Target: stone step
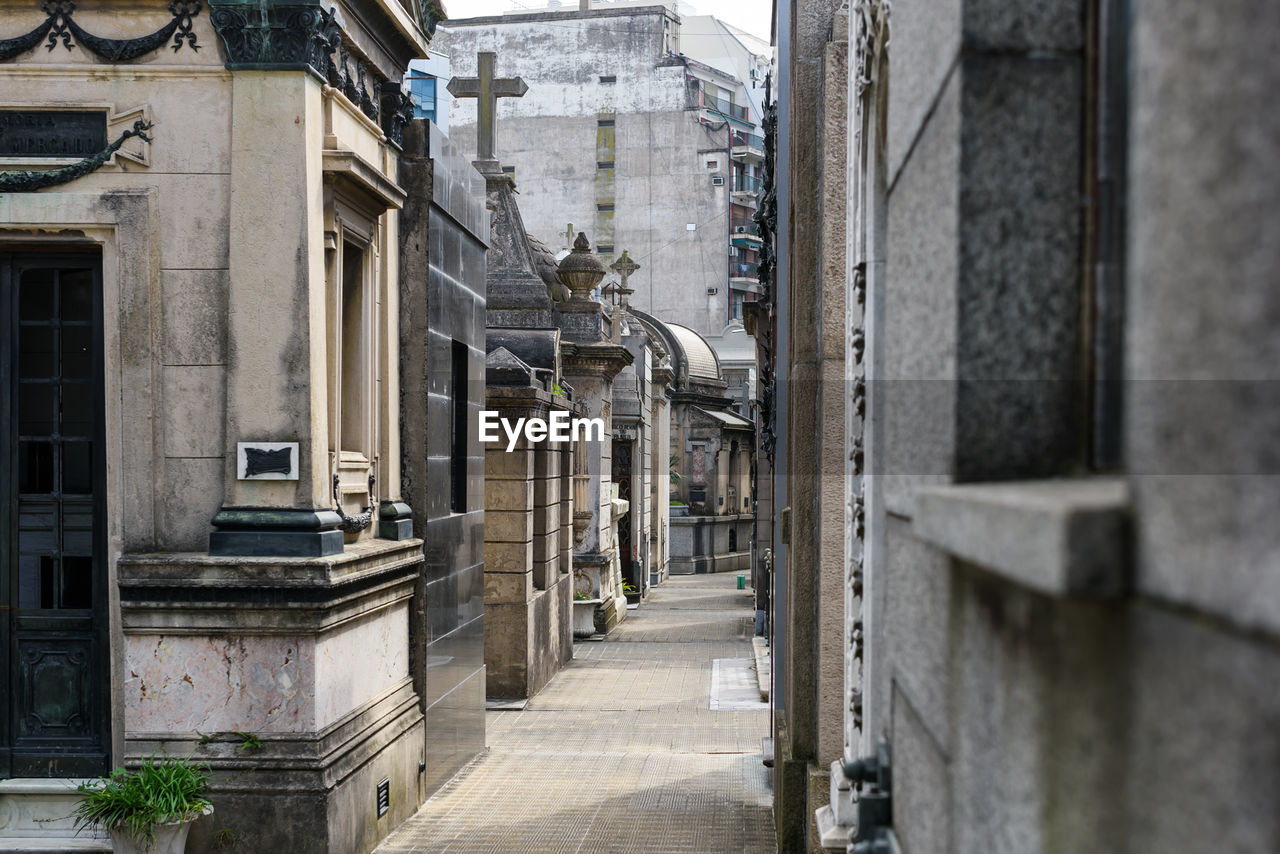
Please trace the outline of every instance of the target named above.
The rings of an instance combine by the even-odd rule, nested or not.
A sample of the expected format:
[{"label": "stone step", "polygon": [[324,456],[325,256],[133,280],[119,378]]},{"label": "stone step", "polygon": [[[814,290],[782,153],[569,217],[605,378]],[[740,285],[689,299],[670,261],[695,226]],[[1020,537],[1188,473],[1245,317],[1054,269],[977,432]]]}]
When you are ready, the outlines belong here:
[{"label": "stone step", "polygon": [[80,854],[84,852],[112,852],[113,848],[110,840],[86,839],[22,838],[0,837],[0,852],[22,852],[22,854]]},{"label": "stone step", "polygon": [[89,829],[76,833],[73,814],[80,798],[75,789],[83,780],[64,778],[20,778],[0,781],[0,852],[19,851],[46,854],[53,852],[110,851],[111,845],[105,832]]}]

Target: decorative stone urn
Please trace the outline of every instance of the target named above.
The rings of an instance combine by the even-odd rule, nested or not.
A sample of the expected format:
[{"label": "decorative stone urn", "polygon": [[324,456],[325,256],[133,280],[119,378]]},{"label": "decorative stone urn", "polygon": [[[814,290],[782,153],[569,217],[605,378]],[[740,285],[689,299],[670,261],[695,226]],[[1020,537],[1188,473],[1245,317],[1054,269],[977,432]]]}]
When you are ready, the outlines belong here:
[{"label": "decorative stone urn", "polygon": [[200,813],[189,816],[184,820],[156,826],[154,830],[154,843],[149,846],[121,831],[109,830],[114,854],[184,854],[188,835],[194,820],[213,813],[213,807],[210,806]]},{"label": "decorative stone urn", "polygon": [[591,292],[601,281],[606,273],[606,269],[601,261],[591,252],[589,243],[584,232],[579,232],[571,252],[559,264],[557,270],[558,277],[569,289],[574,300],[589,301]]},{"label": "decorative stone urn", "polygon": [[585,638],[590,637],[596,633],[596,629],[594,616],[596,608],[604,601],[599,598],[573,601],[573,634],[575,638]]}]

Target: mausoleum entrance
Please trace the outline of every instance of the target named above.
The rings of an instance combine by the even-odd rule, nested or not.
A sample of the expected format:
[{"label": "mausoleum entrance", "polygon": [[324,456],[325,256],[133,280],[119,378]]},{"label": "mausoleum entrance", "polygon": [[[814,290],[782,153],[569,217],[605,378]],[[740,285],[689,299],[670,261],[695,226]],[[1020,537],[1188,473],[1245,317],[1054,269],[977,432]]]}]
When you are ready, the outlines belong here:
[{"label": "mausoleum entrance", "polygon": [[0,777],[81,777],[105,773],[110,766],[108,721],[107,576],[105,521],[101,266],[97,253],[26,253],[0,253],[0,446],[5,454],[0,473],[0,675]]}]

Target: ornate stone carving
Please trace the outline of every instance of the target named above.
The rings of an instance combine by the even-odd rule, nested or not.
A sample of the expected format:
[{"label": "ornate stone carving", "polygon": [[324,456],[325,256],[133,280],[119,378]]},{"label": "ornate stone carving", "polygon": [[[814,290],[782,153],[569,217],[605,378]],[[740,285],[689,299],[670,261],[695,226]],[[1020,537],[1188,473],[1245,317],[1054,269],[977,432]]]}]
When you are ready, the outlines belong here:
[{"label": "ornate stone carving", "polygon": [[558,267],[558,277],[570,289],[573,299],[582,301],[589,300],[591,291],[600,283],[606,272],[604,265],[590,250],[590,244],[583,232],[578,233],[572,252],[562,260]]},{"label": "ornate stone carving", "polygon": [[891,4],[890,0],[857,0],[853,11],[856,17],[853,79],[856,85],[858,97],[862,97],[875,80],[875,73],[881,53],[889,46]]},{"label": "ornate stone carving", "polygon": [[50,52],[60,43],[69,51],[73,45],[73,38],[80,46],[108,62],[126,62],[154,51],[173,39],[172,49],[177,52],[185,44],[198,51],[200,47],[193,29],[193,17],[199,13],[202,7],[200,0],[173,0],[168,5],[168,10],[173,17],[164,27],[150,34],[132,39],[109,39],[95,36],[83,29],[74,19],[75,3],[71,0],[44,0],[40,7],[49,17],[29,33],[10,39],[0,40],[0,61],[6,61],[30,50],[43,41]]},{"label": "ornate stone carving", "polygon": [[59,169],[49,170],[29,170],[0,172],[0,192],[32,192],[48,187],[64,184],[83,176],[101,167],[128,139],[136,137],[150,144],[151,140],[147,133],[152,127],[151,123],[140,120],[134,123],[132,129],[124,131],[116,140],[100,152],[79,162]]}]

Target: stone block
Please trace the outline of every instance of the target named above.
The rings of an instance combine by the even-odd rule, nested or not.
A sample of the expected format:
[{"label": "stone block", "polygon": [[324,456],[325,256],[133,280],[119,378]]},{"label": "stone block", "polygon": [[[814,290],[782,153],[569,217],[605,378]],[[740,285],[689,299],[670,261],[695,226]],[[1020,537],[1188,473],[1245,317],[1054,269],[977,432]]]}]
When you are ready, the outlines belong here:
[{"label": "stone block", "polygon": [[203,551],[207,548],[210,531],[210,521],[222,505],[226,463],[223,457],[208,458],[166,458],[163,463],[164,477],[157,487],[157,541],[163,551]]},{"label": "stone block", "polygon": [[958,79],[952,77],[922,131],[913,154],[890,193],[888,220],[888,274],[896,285],[884,291],[882,380],[873,391],[884,426],[882,446],[875,462],[882,477],[886,506],[895,513],[910,514],[912,487],[945,478],[951,473],[954,444],[954,420],[957,335],[957,261],[959,236],[960,128],[961,88]]},{"label": "stone block", "polygon": [[529,512],[515,511],[491,511],[486,513],[484,518],[485,530],[484,536],[486,543],[504,542],[525,543],[531,542],[534,535],[533,514]]},{"label": "stone block", "polygon": [[534,512],[534,530],[535,536],[543,536],[555,533],[561,527],[560,508],[558,503],[543,508]]},{"label": "stone block", "polygon": [[922,131],[943,89],[950,85],[950,76],[960,50],[963,0],[899,0],[891,5],[892,47],[889,51],[889,77],[892,81],[892,96],[889,100],[887,138],[889,151],[888,172],[890,183],[894,182]]},{"label": "stone block", "polygon": [[171,457],[222,457],[226,451],[225,420],[218,416],[225,400],[225,367],[215,365],[166,367],[162,369],[163,387],[162,423],[165,455]]},{"label": "stone block", "polygon": [[227,270],[161,270],[161,283],[163,299],[164,339],[162,362],[167,365],[212,365],[225,363],[226,354],[226,324],[229,277]]},{"label": "stone block", "polygon": [[484,494],[486,511],[532,512],[533,504],[533,483],[529,481],[503,480],[496,480],[486,483]]},{"label": "stone block", "polygon": [[977,56],[962,59],[960,226],[957,293],[957,388],[955,476],[963,480],[1045,477],[1077,470],[1081,456],[1078,376],[1082,376],[1081,353],[1080,177],[1083,153],[1080,113],[1083,96],[1083,64],[1079,57]]},{"label": "stone block", "polygon": [[1127,788],[1131,835],[1127,850],[1139,854],[1152,854],[1173,850],[1272,851],[1280,849],[1280,746],[1280,652],[1273,641],[1229,631],[1215,623],[1159,607],[1138,606],[1134,624],[1135,655],[1132,668],[1132,722],[1128,730],[1130,757]]},{"label": "stone block", "polygon": [[530,570],[534,562],[532,541],[509,542],[486,540],[485,547],[485,573],[524,573]]},{"label": "stone block", "polygon": [[[160,228],[161,267],[169,269],[214,270],[226,267],[230,248],[229,240],[230,182],[224,174],[172,174],[157,184],[159,208],[171,222],[180,217],[184,228]],[[256,192],[278,192],[276,187],[263,187]],[[247,198],[240,201],[241,205],[252,206],[252,200]],[[199,239],[192,239],[192,235],[200,235]]]},{"label": "stone block", "polygon": [[1000,574],[1005,579],[1054,596],[1121,596],[1129,591],[1131,562],[1128,488],[1119,478],[1076,479],[965,485],[920,490],[916,494],[914,530],[920,538],[950,554]]},{"label": "stone block", "polygon": [[534,574],[530,572],[490,572],[486,571],[484,575],[484,601],[486,609],[492,604],[519,602],[528,602],[534,593]]},{"label": "stone block", "polygon": [[910,817],[909,821],[895,822],[895,831],[904,849],[923,854],[949,854],[951,850],[951,782],[947,758],[907,697],[896,693],[892,704],[893,788],[894,809],[897,815]]},{"label": "stone block", "polygon": [[560,529],[558,528],[545,534],[535,536],[532,545],[532,553],[534,562],[539,562],[558,559],[561,550],[560,537]]},{"label": "stone block", "polygon": [[949,673],[951,602],[951,562],[947,556],[916,539],[907,523],[890,515],[885,522],[884,626],[884,645],[891,666],[884,668],[884,696],[889,696],[887,680],[891,670],[897,693],[909,699],[924,726],[943,749],[948,749],[951,711]]},{"label": "stone block", "polygon": [[1274,201],[1280,193],[1280,120],[1270,108],[1280,84],[1271,35],[1280,27],[1280,6],[1236,0],[1206,6],[1180,0],[1170,3],[1136,2],[1132,40],[1129,274],[1126,278],[1126,469],[1144,477],[1135,478],[1140,588],[1155,596],[1209,612],[1247,628],[1280,633],[1280,609],[1277,526],[1273,522],[1280,456],[1273,438],[1280,423],[1280,336],[1275,335],[1280,307],[1274,272],[1280,265],[1280,214]]},{"label": "stone block", "polygon": [[516,480],[530,480],[533,476],[533,455],[527,450],[517,450],[507,453],[505,444],[493,444],[485,446],[485,478],[497,480],[511,479]]},{"label": "stone block", "polygon": [[963,31],[965,52],[1008,52],[1039,51],[1072,52],[1084,50],[1085,3],[1080,0],[966,0],[963,4]]}]

